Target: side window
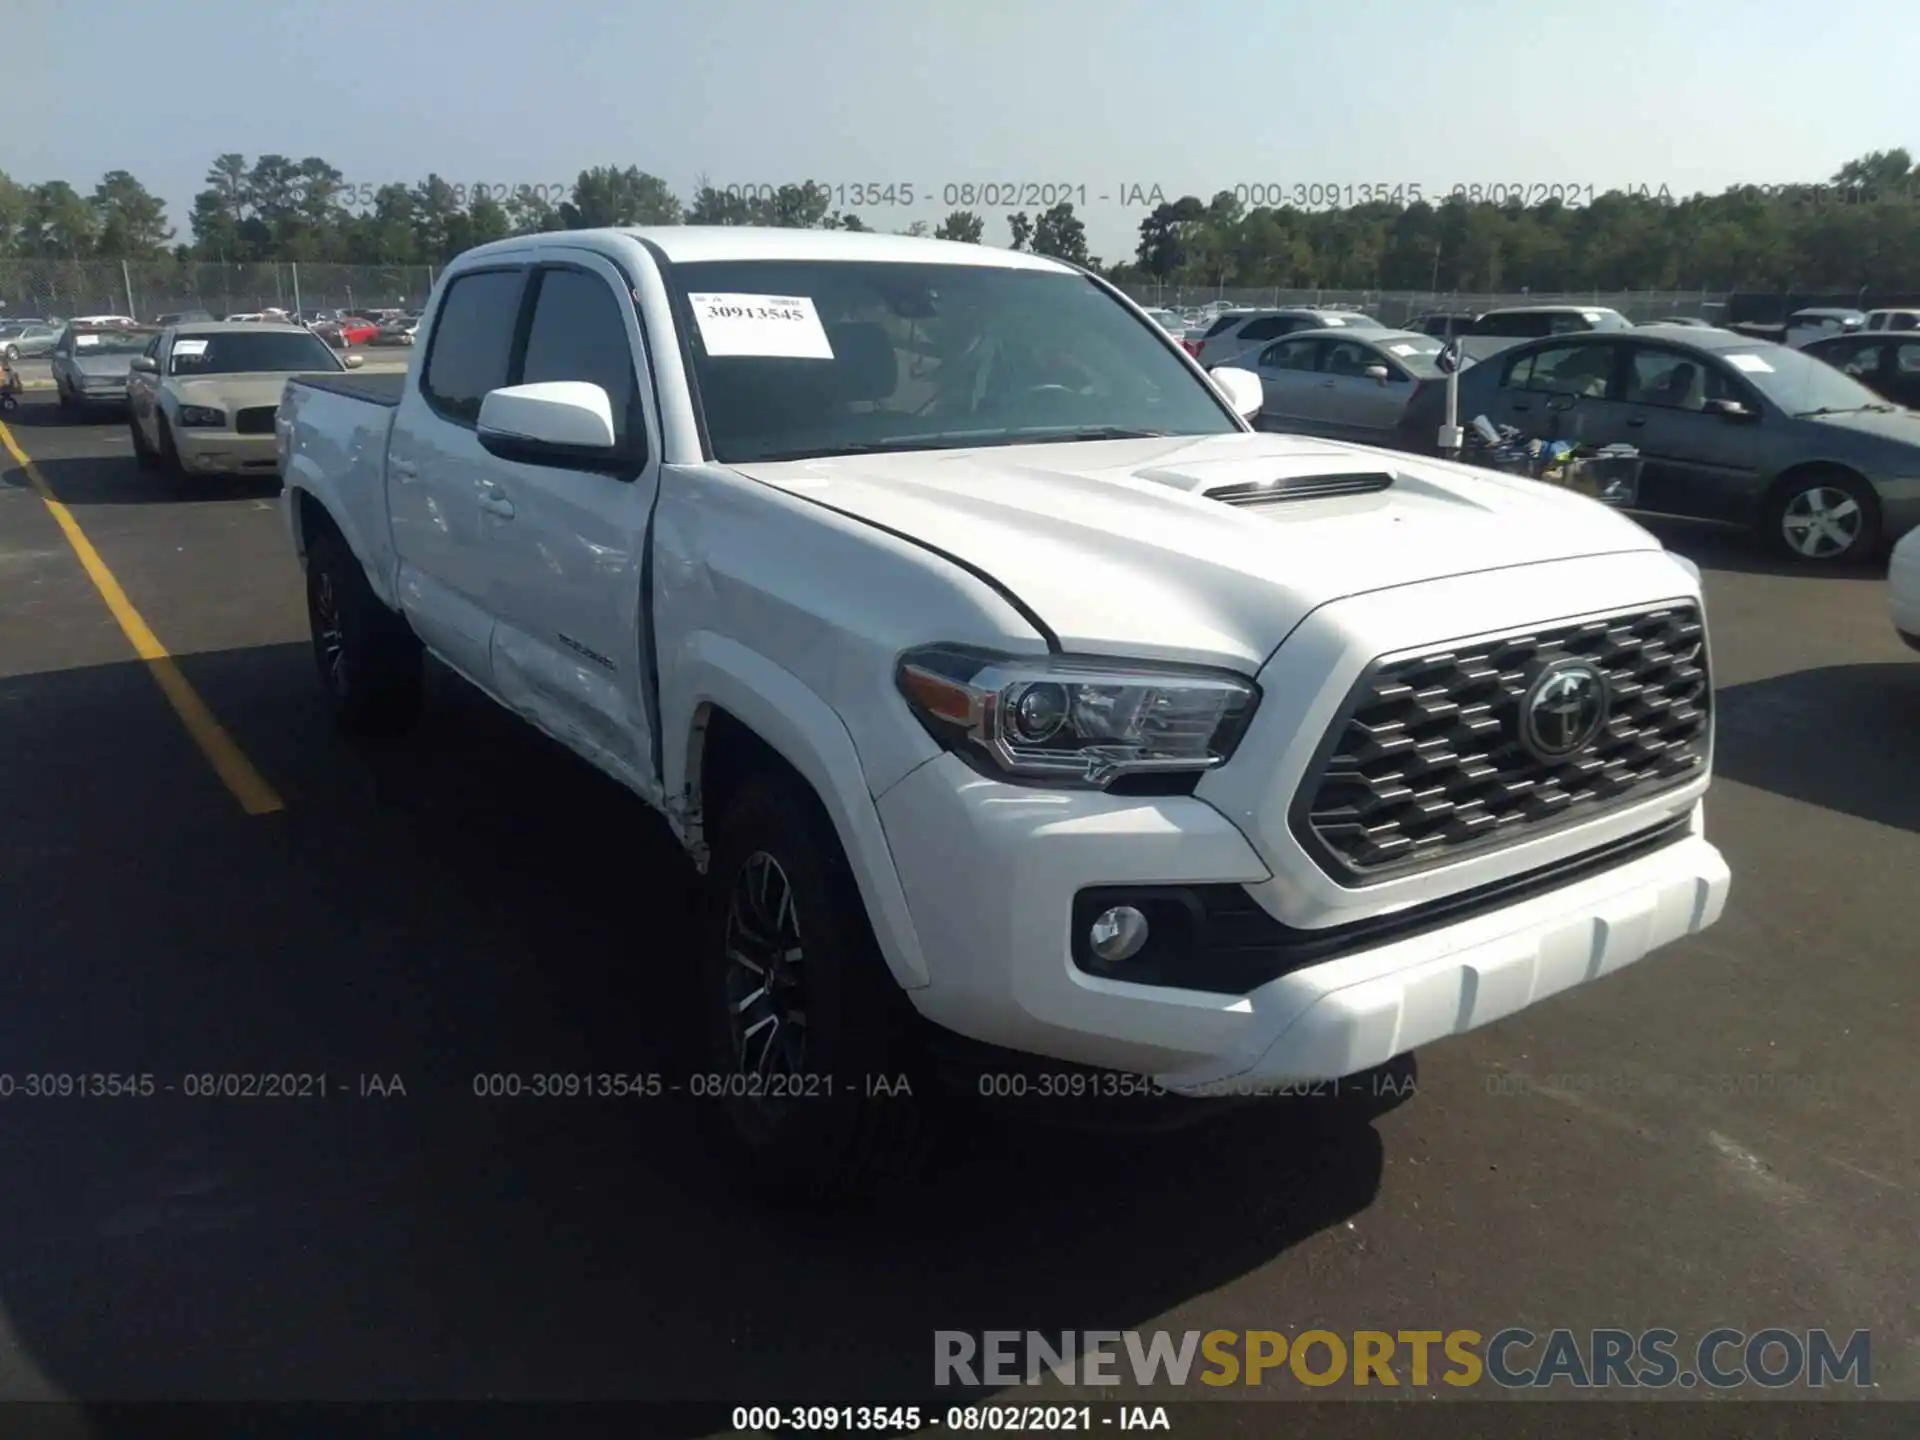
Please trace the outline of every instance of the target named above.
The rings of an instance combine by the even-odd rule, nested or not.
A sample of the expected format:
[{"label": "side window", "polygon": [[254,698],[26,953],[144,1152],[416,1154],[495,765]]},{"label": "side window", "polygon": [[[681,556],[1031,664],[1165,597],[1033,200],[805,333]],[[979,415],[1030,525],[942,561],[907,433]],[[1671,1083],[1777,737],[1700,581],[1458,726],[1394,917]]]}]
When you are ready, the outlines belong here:
[{"label": "side window", "polygon": [[155,335],[142,352],[145,357],[152,358],[157,358],[163,335]]},{"label": "side window", "polygon": [[1210,339],[1218,336],[1240,322],[1240,316],[1225,315],[1215,320],[1204,334],[1203,339]]},{"label": "side window", "polygon": [[1708,367],[1695,357],[1679,352],[1638,347],[1633,353],[1629,366],[1625,399],[1628,403],[1650,405],[1694,411],[1702,411],[1708,398]]},{"label": "side window", "polygon": [[601,278],[589,273],[566,268],[542,271],[518,384],[565,380],[593,382],[605,390],[610,399],[617,442],[625,444],[632,428],[640,423],[636,405],[638,391],[630,339],[615,292]]},{"label": "side window", "polygon": [[1920,328],[1920,317],[1911,312],[1899,312],[1891,316],[1886,328],[1895,331],[1912,331]]},{"label": "side window", "polygon": [[1511,363],[1503,379],[1503,388],[1570,394],[1590,398],[1605,398],[1613,361],[1614,347],[1606,343],[1546,347],[1530,352]]},{"label": "side window", "polygon": [[1909,342],[1897,344],[1895,356],[1895,370],[1902,377],[1920,376],[1920,342]]},{"label": "side window", "polygon": [[1821,349],[1820,358],[1856,379],[1863,379],[1878,373],[1881,357],[1881,346],[1875,342],[1834,343]]},{"label": "side window", "polygon": [[1299,327],[1286,317],[1265,317],[1248,322],[1237,338],[1249,343],[1271,340],[1288,333]]},{"label": "side window", "polygon": [[468,425],[476,422],[482,400],[489,391],[505,386],[525,275],[524,270],[476,272],[454,279],[441,303],[421,384],[422,394],[432,408],[446,418]]},{"label": "side window", "polygon": [[1340,341],[1329,345],[1322,369],[1330,374],[1360,378],[1368,365],[1380,363],[1378,357],[1367,347],[1356,342]]},{"label": "side window", "polygon": [[1280,342],[1269,346],[1260,355],[1258,363],[1261,368],[1300,371],[1312,371],[1315,367],[1314,355],[1317,342],[1310,340]]},{"label": "side window", "polygon": [[1533,338],[1550,334],[1547,315],[1539,312],[1502,313],[1496,313],[1485,316],[1471,328],[1472,334],[1507,338]]}]

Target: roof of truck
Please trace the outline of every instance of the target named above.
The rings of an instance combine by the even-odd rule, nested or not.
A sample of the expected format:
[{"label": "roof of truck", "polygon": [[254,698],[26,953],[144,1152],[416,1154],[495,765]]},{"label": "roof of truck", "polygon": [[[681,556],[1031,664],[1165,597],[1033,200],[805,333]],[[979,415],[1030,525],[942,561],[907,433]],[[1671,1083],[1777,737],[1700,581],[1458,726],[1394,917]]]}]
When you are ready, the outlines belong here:
[{"label": "roof of truck", "polygon": [[571,245],[594,249],[618,248],[622,241],[637,240],[655,245],[673,264],[717,261],[786,260],[871,261],[885,263],[955,264],[1073,273],[1071,267],[1044,256],[957,241],[840,230],[719,226],[661,226],[589,229],[539,233],[492,242],[469,251],[462,257],[491,256],[550,245]]}]

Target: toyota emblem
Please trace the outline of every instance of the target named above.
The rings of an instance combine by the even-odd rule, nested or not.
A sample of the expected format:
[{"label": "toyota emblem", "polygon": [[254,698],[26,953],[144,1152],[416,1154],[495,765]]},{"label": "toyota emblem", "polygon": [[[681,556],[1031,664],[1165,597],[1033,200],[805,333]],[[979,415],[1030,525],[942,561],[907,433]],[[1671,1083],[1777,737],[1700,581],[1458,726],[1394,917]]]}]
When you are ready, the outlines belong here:
[{"label": "toyota emblem", "polygon": [[1607,723],[1610,697],[1607,677],[1599,668],[1586,660],[1564,660],[1547,666],[1535,678],[1520,701],[1520,728],[1523,745],[1536,757],[1547,762],[1563,761],[1590,745]]}]

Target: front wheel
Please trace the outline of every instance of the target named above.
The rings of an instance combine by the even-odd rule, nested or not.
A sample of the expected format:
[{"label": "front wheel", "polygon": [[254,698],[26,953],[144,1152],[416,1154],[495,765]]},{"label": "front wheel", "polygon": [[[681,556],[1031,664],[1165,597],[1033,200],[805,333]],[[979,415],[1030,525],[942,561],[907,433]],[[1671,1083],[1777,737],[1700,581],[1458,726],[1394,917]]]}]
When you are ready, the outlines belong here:
[{"label": "front wheel", "polygon": [[748,1189],[777,1199],[816,1202],[871,1196],[916,1175],[930,1151],[925,1078],[912,1051],[913,1011],[878,952],[861,898],[835,832],[812,792],[794,777],[768,773],[747,780],[726,804],[715,828],[700,930],[701,1116],[728,1165]]},{"label": "front wheel", "polygon": [[17,345],[8,345],[4,351],[5,358],[9,363],[16,362],[21,358],[21,354]]},{"label": "front wheel", "polygon": [[422,647],[402,617],[389,610],[373,592],[360,563],[337,535],[325,530],[311,538],[307,558],[307,602],[315,659],[337,726],[350,733],[391,733],[405,728],[417,716],[421,700],[424,664]]},{"label": "front wheel", "polygon": [[1870,487],[1859,477],[1841,470],[1814,470],[1791,478],[1776,491],[1764,518],[1768,538],[1777,552],[1798,562],[1827,565],[1857,561],[1871,554],[1878,540],[1879,520],[1877,499]]},{"label": "front wheel", "polygon": [[147,442],[141,424],[136,416],[129,416],[129,428],[131,445],[136,463],[141,470],[154,471],[161,467],[161,457]]}]

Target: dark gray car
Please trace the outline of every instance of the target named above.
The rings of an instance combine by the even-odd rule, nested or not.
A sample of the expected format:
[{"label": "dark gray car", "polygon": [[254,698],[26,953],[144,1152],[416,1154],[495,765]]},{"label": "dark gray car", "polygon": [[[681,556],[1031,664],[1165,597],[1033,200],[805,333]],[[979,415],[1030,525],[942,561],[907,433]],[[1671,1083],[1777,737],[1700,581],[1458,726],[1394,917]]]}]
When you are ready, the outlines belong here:
[{"label": "dark gray car", "polygon": [[[1725,331],[1672,328],[1565,335],[1521,344],[1462,372],[1459,383],[1462,424],[1481,414],[1534,438],[1635,445],[1642,454],[1640,509],[1752,527],[1765,542],[1795,560],[1822,561],[1863,558],[1920,523],[1920,417],[1891,404],[1836,368],[1799,351]],[[1432,454],[1444,412],[1442,386],[1411,405],[1401,438],[1405,447]]]},{"label": "dark gray car", "polygon": [[52,351],[61,333],[59,327],[37,322],[14,322],[0,324],[0,355],[9,361],[46,355]]},{"label": "dark gray car", "polygon": [[1414,331],[1321,329],[1297,332],[1260,349],[1251,367],[1262,381],[1265,399],[1256,423],[1260,429],[1318,435],[1375,445],[1391,445],[1421,388],[1444,383],[1444,372],[1436,362],[1444,348],[1442,340]]}]

